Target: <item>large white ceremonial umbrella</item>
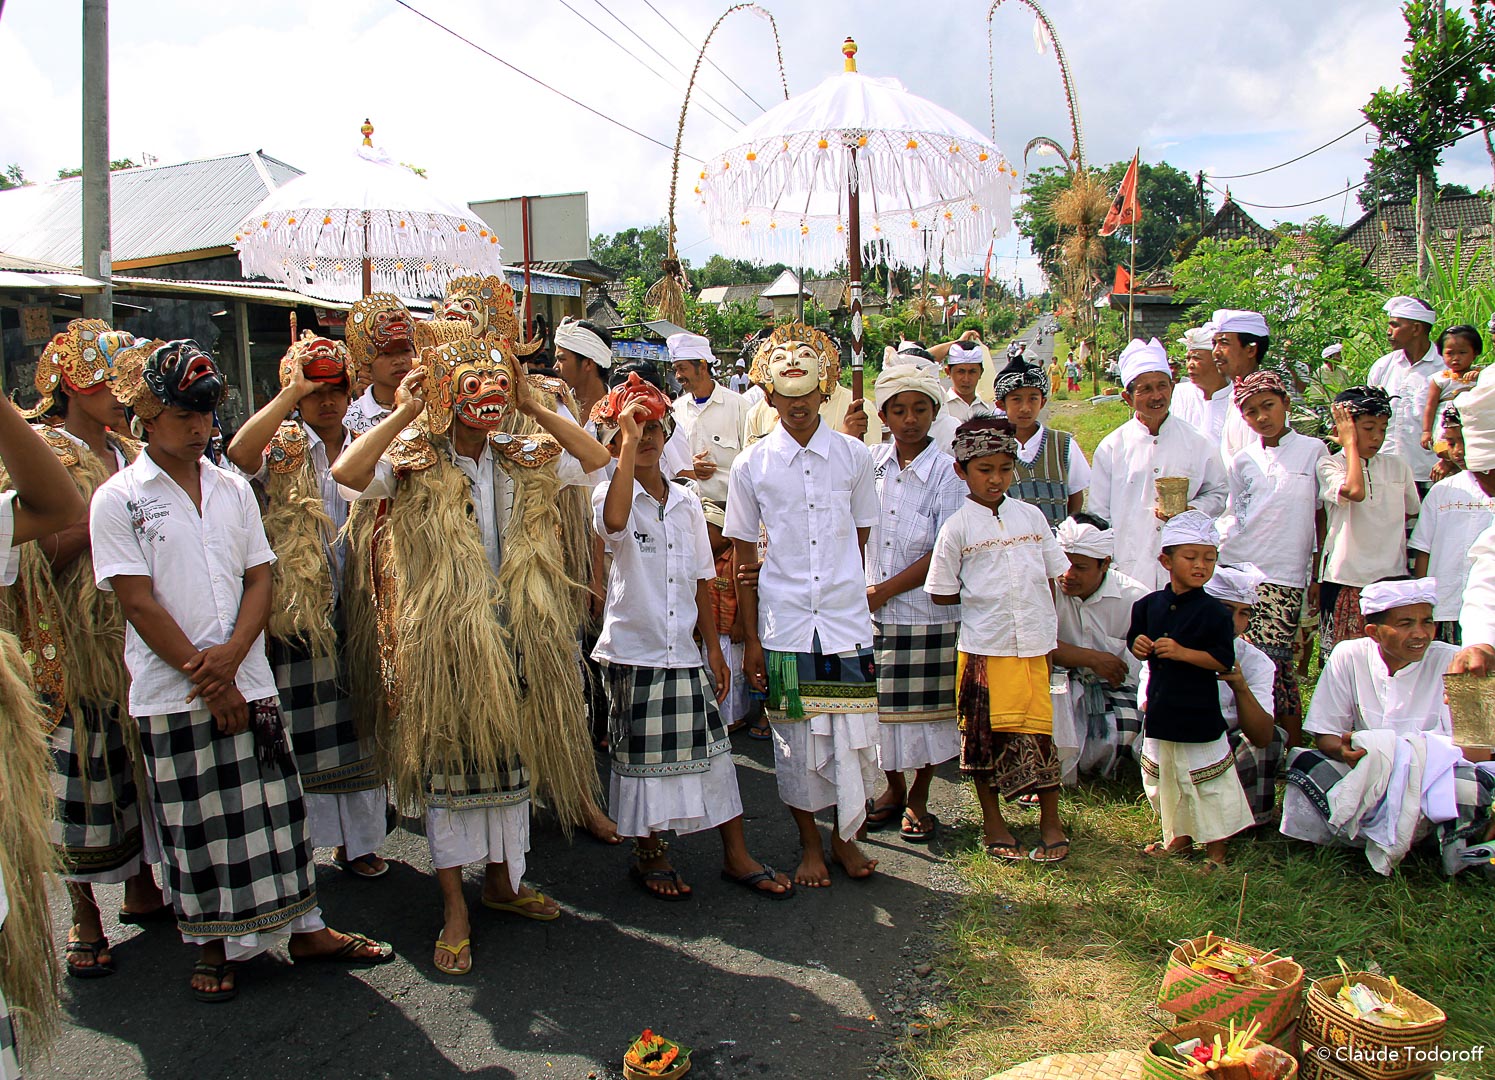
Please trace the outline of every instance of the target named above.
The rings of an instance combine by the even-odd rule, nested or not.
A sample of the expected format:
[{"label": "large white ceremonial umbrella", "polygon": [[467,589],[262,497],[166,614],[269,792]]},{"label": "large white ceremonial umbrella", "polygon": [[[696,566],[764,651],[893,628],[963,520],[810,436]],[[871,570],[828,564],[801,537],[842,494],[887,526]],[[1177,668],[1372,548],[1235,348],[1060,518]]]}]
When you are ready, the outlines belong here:
[{"label": "large white ceremonial umbrella", "polygon": [[843,45],[845,71],[768,111],[735,134],[726,148],[707,158],[696,188],[712,237],[728,257],[768,261],[794,251],[801,265],[827,271],[845,259],[850,267],[853,391],[861,397],[863,346],[860,267],[864,256],[910,267],[924,263],[933,249],[952,261],[983,255],[991,242],[1012,229],[1011,203],[1018,173],[992,140],[949,111],[908,92],[896,79],[867,77],[856,70],[856,43],[848,38]]},{"label": "large white ceremonial umbrella", "polygon": [[335,166],[303,175],[272,192],[243,222],[235,241],[245,275],[267,277],[310,295],[347,302],[377,291],[408,297],[440,297],[453,276],[499,274],[501,249],[498,238],[467,205],[444,197],[437,186],[371,145],[372,126],[365,120],[363,144]]}]

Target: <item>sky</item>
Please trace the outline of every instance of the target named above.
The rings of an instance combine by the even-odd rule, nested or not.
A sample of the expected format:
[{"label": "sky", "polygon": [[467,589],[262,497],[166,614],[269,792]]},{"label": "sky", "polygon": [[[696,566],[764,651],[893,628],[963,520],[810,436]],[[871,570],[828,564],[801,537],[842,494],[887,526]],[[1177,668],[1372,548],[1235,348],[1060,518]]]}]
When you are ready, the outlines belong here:
[{"label": "sky", "polygon": [[[365,115],[376,125],[375,141],[462,201],[587,190],[592,234],[654,223],[666,215],[672,153],[563,100],[390,0],[215,0],[115,0],[111,5],[111,156],[171,162],[259,150],[309,171],[354,147]],[[1089,162],[1106,163],[1132,156],[1223,176],[1274,166],[1351,128],[1373,89],[1398,82],[1405,28],[1394,0],[1045,0],[1074,75]],[[900,78],[907,88],[988,131],[994,91],[997,142],[1021,170],[1023,147],[1037,135],[1069,145],[1067,116],[1054,54],[1036,51],[1033,16],[1016,0],[1002,4],[991,19],[995,80],[988,81],[987,0],[925,0],[912,20],[907,0],[826,0],[768,3],[778,22],[790,93],[804,92],[841,68],[841,39],[856,37],[862,73]],[[412,6],[569,95],[664,144],[672,144],[687,71],[725,0],[409,0]],[[35,181],[81,162],[81,3],[56,0],[5,0],[0,17],[0,66],[6,89],[0,109],[0,167],[16,163]],[[703,158],[728,145],[734,130],[783,98],[769,21],[742,10],[723,21],[707,54],[742,90],[705,65],[684,132],[683,153]],[[1300,162],[1259,176],[1218,182],[1244,204],[1296,204],[1341,190],[1364,174],[1367,128]],[[715,250],[689,194],[694,163],[684,159],[677,222],[680,252],[698,266]],[[1479,136],[1447,151],[1439,177],[1477,189],[1491,184],[1491,167]],[[1294,209],[1247,209],[1266,224],[1318,215],[1349,223],[1360,214],[1352,193]],[[995,277],[1039,285],[1036,263],[1015,231],[996,245]],[[1056,161],[1033,155],[1027,169]],[[979,269],[980,258],[947,269]]]}]

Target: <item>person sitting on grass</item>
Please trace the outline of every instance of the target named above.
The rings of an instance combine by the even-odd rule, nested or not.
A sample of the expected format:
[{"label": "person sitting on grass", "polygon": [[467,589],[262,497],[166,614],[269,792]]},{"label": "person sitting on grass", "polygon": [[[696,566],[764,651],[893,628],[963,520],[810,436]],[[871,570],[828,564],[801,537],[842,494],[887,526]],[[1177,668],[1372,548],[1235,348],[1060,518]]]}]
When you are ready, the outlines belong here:
[{"label": "person sitting on grass", "polygon": [[[869,536],[866,561],[867,599],[874,620],[874,651],[879,713],[879,764],[887,776],[887,789],[868,809],[868,829],[883,828],[901,819],[900,837],[920,844],[932,840],[939,822],[927,809],[927,796],[936,765],[959,754],[954,659],[960,614],[958,607],[937,606],[923,590],[938,529],[964,504],[966,487],[956,473],[954,460],[935,444],[929,433],[944,398],[936,364],[898,356],[885,365],[875,385],[879,414],[894,440],[872,449],[881,513]],[[911,787],[904,774],[909,768],[916,771]]]},{"label": "person sitting on grass", "polygon": [[1141,765],[1144,790],[1162,825],[1163,840],[1146,845],[1145,853],[1157,857],[1191,854],[1196,844],[1203,845],[1209,870],[1225,866],[1228,838],[1254,824],[1252,814],[1236,772],[1219,699],[1217,677],[1235,670],[1234,625],[1229,610],[1203,589],[1214,573],[1220,539],[1209,516],[1193,510],[1171,518],[1163,529],[1160,562],[1169,575],[1169,584],[1135,603],[1127,640],[1134,657],[1149,664],[1147,695],[1143,700],[1144,734]]},{"label": "person sitting on grass", "polygon": [[[1060,862],[1068,856],[1071,844],[1059,819],[1060,760],[1054,745],[1048,657],[1058,644],[1053,581],[1068,565],[1041,510],[1006,496],[1016,477],[1018,446],[1010,421],[987,417],[960,425],[954,443],[956,470],[970,492],[963,506],[940,528],[924,587],[938,605],[961,605],[962,617],[956,662],[957,708],[961,732],[960,770],[973,780],[981,807],[987,854],[1006,861]],[[1031,792],[1040,798],[1040,843],[1026,854],[1002,816],[1001,799],[1014,800]]]},{"label": "person sitting on grass", "polygon": [[1315,738],[1315,746],[1290,753],[1280,832],[1284,835],[1322,845],[1362,847],[1376,871],[1389,876],[1417,839],[1436,831],[1445,874],[1454,875],[1467,866],[1491,858],[1466,859],[1467,850],[1495,840],[1490,808],[1495,800],[1495,771],[1468,763],[1451,740],[1452,727],[1443,678],[1460,652],[1455,646],[1435,639],[1434,605],[1439,591],[1434,578],[1377,582],[1364,589],[1360,600],[1367,620],[1366,636],[1337,644],[1320,675],[1304,726]]},{"label": "person sitting on grass", "polygon": [[[1234,645],[1235,662],[1231,670],[1218,676],[1218,694],[1234,764],[1257,826],[1271,822],[1276,802],[1276,779],[1287,747],[1287,733],[1273,722],[1274,671],[1271,659],[1244,636],[1259,600],[1263,575],[1260,569],[1248,563],[1237,566],[1218,565],[1203,590],[1221,602],[1232,615],[1235,634]],[[1138,692],[1146,697],[1148,673],[1144,670]]]},{"label": "person sitting on grass", "polygon": [[1068,433],[1047,427],[1038,419],[1047,403],[1047,380],[1042,368],[1020,358],[1010,362],[995,379],[995,397],[1014,426],[1019,447],[1016,469],[1017,480],[1011,491],[1012,496],[1040,509],[1054,530],[1066,518],[1082,509],[1090,477],[1090,466],[1076,440]]},{"label": "person sitting on grass", "polygon": [[[1438,580],[1438,597],[1434,612],[1437,640],[1461,646],[1460,618],[1472,563],[1470,553],[1479,537],[1495,523],[1495,470],[1464,470],[1437,481],[1428,492],[1408,543],[1416,578],[1430,574]],[[1462,419],[1456,405],[1444,409],[1442,446],[1450,459],[1462,464],[1465,458]]]}]

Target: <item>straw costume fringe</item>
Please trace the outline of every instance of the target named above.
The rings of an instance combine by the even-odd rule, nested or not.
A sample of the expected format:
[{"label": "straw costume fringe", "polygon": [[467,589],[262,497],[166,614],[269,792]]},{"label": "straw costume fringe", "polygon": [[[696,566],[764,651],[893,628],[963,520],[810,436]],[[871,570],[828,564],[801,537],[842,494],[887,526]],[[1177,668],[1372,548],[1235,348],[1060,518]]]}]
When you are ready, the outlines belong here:
[{"label": "straw costume fringe", "polygon": [[325,546],[332,542],[337,530],[323,503],[309,455],[305,455],[297,468],[289,473],[269,472],[265,486],[269,498],[263,524],[276,558],[273,568],[274,603],[269,622],[270,636],[285,641],[299,640],[309,647],[314,656],[331,656],[336,650],[336,636],[332,625],[333,589]]},{"label": "straw costume fringe", "polygon": [[0,632],[0,759],[0,865],[10,909],[0,934],[0,989],[21,1033],[24,1056],[31,1060],[45,1053],[58,1032],[61,1013],[58,996],[59,965],[53,945],[48,890],[58,871],[57,855],[48,835],[54,809],[51,766],[43,715],[27,678],[28,669],[16,638]]},{"label": "straw costume fringe", "polygon": [[533,768],[521,739],[518,693],[512,658],[497,619],[500,595],[479,534],[472,526],[468,480],[442,450],[433,466],[401,477],[401,495],[392,501],[387,521],[389,570],[396,590],[393,628],[399,644],[393,658],[392,698],[380,725],[378,744],[384,756],[398,806],[425,809],[428,775],[501,774],[516,750]]},{"label": "straw costume fringe", "polygon": [[[374,552],[381,505],[371,501],[354,501],[349,508],[349,514],[340,537],[346,545],[342,599],[346,628],[344,647],[348,658],[348,670],[357,674],[349,682],[349,693],[354,712],[355,727],[361,739],[375,740],[376,765],[382,776],[388,776],[389,758],[383,740],[377,737],[386,729],[388,701],[383,681],[377,611],[372,572],[375,561]],[[381,539],[386,549],[388,537],[386,531]],[[380,556],[387,562],[387,551]]]}]

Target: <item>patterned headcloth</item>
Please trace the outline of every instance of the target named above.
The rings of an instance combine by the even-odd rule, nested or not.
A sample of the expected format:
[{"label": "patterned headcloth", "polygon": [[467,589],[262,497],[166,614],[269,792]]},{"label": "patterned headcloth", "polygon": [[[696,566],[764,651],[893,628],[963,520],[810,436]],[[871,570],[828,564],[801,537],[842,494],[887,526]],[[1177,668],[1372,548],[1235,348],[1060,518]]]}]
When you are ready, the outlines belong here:
[{"label": "patterned headcloth", "polygon": [[1278,394],[1286,401],[1290,396],[1285,384],[1277,372],[1267,369],[1260,369],[1235,381],[1233,393],[1237,408],[1242,407],[1249,398],[1259,393],[1270,392]]},{"label": "patterned headcloth", "polygon": [[952,454],[956,461],[963,466],[976,458],[996,454],[1005,454],[1017,459],[1019,446],[1013,425],[1006,418],[982,417],[969,420],[958,427],[952,441]]},{"label": "patterned headcloth", "polygon": [[1345,405],[1353,418],[1362,415],[1376,417],[1390,417],[1392,413],[1391,399],[1383,388],[1376,386],[1351,386],[1334,396],[1333,403]]},{"label": "patterned headcloth", "polygon": [[1047,375],[1042,367],[1018,357],[1011,360],[997,375],[994,382],[994,399],[999,402],[1003,400],[1014,390],[1027,387],[1039,389],[1046,400],[1049,387],[1049,381]]},{"label": "patterned headcloth", "polygon": [[1463,422],[1462,417],[1457,404],[1452,403],[1445,406],[1441,412],[1440,417],[1440,421],[1444,427],[1457,426],[1462,427]]},{"label": "patterned headcloth", "polygon": [[1212,518],[1203,512],[1196,510],[1188,510],[1170,518],[1163,526],[1161,534],[1161,547],[1166,548],[1187,545],[1212,546],[1218,548],[1220,544],[1220,537]]}]

